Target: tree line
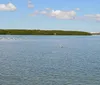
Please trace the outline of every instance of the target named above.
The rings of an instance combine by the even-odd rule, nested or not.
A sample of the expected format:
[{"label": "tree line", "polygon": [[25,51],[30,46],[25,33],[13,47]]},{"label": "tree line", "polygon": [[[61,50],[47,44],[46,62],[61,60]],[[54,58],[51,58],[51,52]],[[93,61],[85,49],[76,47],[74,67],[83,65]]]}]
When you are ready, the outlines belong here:
[{"label": "tree line", "polygon": [[91,33],[82,31],[70,31],[56,30],[32,30],[18,29],[0,29],[0,35],[93,35]]}]

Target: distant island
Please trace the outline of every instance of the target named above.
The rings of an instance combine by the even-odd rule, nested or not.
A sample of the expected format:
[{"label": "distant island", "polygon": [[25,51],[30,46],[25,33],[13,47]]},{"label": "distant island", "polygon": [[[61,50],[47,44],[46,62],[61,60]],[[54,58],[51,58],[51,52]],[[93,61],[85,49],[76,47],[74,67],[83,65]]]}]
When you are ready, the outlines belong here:
[{"label": "distant island", "polygon": [[91,32],[92,35],[100,35],[100,32]]},{"label": "distant island", "polygon": [[91,33],[82,31],[70,31],[56,30],[33,30],[29,29],[31,30],[25,29],[0,29],[0,35],[93,35]]}]

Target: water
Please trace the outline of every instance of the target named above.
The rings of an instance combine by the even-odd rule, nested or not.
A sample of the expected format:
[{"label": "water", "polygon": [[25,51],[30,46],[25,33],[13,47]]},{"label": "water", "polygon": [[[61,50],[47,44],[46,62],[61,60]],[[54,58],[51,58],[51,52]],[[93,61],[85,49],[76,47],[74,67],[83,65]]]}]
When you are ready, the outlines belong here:
[{"label": "water", "polygon": [[100,40],[100,36],[16,36],[10,35],[8,36],[4,35],[0,35],[0,85],[100,85]]}]

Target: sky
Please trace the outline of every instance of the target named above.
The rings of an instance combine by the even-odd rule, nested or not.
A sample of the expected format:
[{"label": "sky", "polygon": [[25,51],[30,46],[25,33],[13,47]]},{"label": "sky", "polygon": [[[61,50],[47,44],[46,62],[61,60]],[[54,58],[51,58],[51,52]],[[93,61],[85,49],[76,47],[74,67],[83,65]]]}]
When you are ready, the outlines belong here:
[{"label": "sky", "polygon": [[28,0],[30,1],[26,0],[0,0],[0,29],[39,29],[56,30],[74,30],[81,31],[96,32],[100,32],[100,0]]}]

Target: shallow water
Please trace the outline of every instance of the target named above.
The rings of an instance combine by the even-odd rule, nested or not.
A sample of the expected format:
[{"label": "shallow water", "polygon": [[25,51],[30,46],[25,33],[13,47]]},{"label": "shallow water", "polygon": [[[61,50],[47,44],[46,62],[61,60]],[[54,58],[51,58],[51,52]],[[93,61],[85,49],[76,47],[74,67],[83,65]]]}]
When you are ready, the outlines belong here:
[{"label": "shallow water", "polygon": [[7,35],[0,35],[0,85],[99,85],[100,83],[100,40],[100,36],[29,36]]}]

